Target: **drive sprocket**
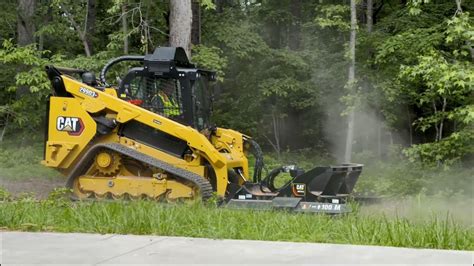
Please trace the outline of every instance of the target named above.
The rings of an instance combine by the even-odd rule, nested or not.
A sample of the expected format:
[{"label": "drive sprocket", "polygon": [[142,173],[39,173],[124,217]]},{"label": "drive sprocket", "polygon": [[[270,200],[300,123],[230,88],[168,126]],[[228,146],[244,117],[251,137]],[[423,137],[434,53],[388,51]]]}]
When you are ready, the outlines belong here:
[{"label": "drive sprocket", "polygon": [[121,158],[119,154],[115,152],[108,150],[103,150],[99,152],[96,154],[94,161],[95,166],[99,173],[99,174],[107,176],[112,176],[118,173],[120,169],[121,163]]}]

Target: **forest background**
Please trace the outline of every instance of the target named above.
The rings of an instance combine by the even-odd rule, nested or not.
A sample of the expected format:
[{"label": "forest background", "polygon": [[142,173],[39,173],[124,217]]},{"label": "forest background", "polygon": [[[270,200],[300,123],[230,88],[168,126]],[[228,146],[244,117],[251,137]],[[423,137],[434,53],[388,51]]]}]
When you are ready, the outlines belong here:
[{"label": "forest background", "polygon": [[[234,129],[254,137],[267,152],[267,164],[296,163],[309,167],[319,164],[348,161],[364,163],[365,167],[357,188],[358,193],[391,195],[410,194],[425,194],[447,196],[467,195],[472,199],[472,172],[474,163],[474,32],[472,10],[473,0],[363,0],[358,1],[302,0],[265,1],[261,0],[193,0],[189,14],[192,24],[190,54],[193,62],[201,67],[216,70],[219,77],[214,86],[213,120],[216,125]],[[170,28],[177,25],[170,17],[170,8],[187,1],[117,0],[20,0],[0,2],[0,163],[3,175],[31,175],[31,168],[37,174],[52,174],[38,169],[43,139],[46,99],[50,92],[50,84],[43,67],[50,64],[91,70],[97,73],[109,59],[125,54],[149,54],[158,46],[167,46],[170,42]]]}]

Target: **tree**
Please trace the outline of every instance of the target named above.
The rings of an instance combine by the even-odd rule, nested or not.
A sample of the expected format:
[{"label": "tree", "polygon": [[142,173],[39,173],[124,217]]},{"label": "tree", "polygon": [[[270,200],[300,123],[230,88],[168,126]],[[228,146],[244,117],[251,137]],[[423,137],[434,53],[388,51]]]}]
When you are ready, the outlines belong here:
[{"label": "tree", "polygon": [[73,27],[82,43],[84,50],[85,55],[89,58],[92,54],[92,46],[90,41],[92,32],[88,32],[94,29],[96,13],[95,8],[95,0],[85,0],[75,1],[71,0],[65,1],[55,0],[54,4],[57,9],[63,14],[62,18],[64,18]]},{"label": "tree", "polygon": [[178,47],[182,47],[186,52],[188,58],[191,58],[191,40],[192,18],[192,7],[191,0],[170,0],[170,8],[169,29],[170,33],[169,36],[169,40],[170,46]]},{"label": "tree", "polygon": [[199,1],[197,0],[192,0],[192,25],[191,42],[193,45],[197,45],[201,43],[201,5]]},{"label": "tree", "polygon": [[301,47],[301,11],[302,5],[301,0],[292,0],[290,3],[290,9],[292,16],[293,17],[292,22],[289,28],[289,48],[293,50],[299,50]]},{"label": "tree", "polygon": [[[390,28],[390,36],[386,36],[377,44],[376,61],[377,67],[384,70],[380,77],[391,75],[389,79],[379,79],[386,97],[393,104],[404,105],[408,106],[413,114],[413,124],[416,136],[414,143],[419,142],[403,150],[411,161],[420,161],[428,165],[448,166],[454,163],[460,162],[474,153],[472,122],[474,117],[472,96],[473,90],[474,72],[470,53],[471,45],[466,45],[472,38],[472,24],[468,15],[458,8],[459,0],[440,4],[431,4],[417,5],[413,2],[394,18],[385,21],[381,24],[386,29]],[[397,127],[397,121],[403,121],[402,116],[398,116],[395,111],[391,115],[396,115],[392,125]],[[448,14],[454,10],[454,16]]]},{"label": "tree", "polygon": [[89,57],[93,52],[93,38],[95,34],[96,21],[97,11],[97,5],[96,0],[87,0],[87,9],[86,7],[87,12],[85,22],[86,26],[85,35],[86,40],[89,50]]},{"label": "tree", "polygon": [[129,43],[128,30],[127,11],[127,2],[124,2],[121,7],[121,20],[122,24],[123,44],[123,50],[124,54],[128,54],[129,52]]},{"label": "tree", "polygon": [[[36,0],[19,0],[18,3],[17,33],[18,45],[20,46],[24,46],[35,43],[35,39],[34,37],[35,31],[35,27],[34,18],[36,7]],[[28,92],[28,87],[24,86],[20,86],[16,91],[16,98],[19,99]],[[18,68],[19,72],[28,68],[25,64],[20,64]]]},{"label": "tree", "polygon": [[373,0],[367,0],[367,7],[366,11],[367,23],[367,32],[370,34],[372,32],[373,26]]},{"label": "tree", "polygon": [[35,25],[34,18],[36,6],[36,0],[18,0],[18,6],[17,10],[18,12],[17,27],[18,41],[18,45],[23,46],[34,43],[35,41],[34,37],[35,29]]},{"label": "tree", "polygon": [[[355,58],[356,36],[357,25],[356,8],[356,0],[351,0],[350,2],[351,12],[350,35],[349,52],[349,56],[350,62],[348,76],[348,81],[347,85],[350,93],[354,93],[356,80],[355,79]],[[344,159],[347,163],[351,162],[352,150],[352,146],[354,135],[354,124],[355,116],[354,107],[351,107],[348,117],[348,123],[346,139],[346,146],[345,150]]]}]

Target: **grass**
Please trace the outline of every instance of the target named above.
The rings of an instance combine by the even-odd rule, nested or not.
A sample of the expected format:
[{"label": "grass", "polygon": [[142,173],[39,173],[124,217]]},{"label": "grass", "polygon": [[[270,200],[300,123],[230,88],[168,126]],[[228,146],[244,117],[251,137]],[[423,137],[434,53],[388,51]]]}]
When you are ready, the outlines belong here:
[{"label": "grass", "polygon": [[[50,199],[38,201],[30,197],[19,199],[12,199],[0,186],[0,227],[11,230],[73,232],[132,234],[144,234],[218,238],[355,244],[444,249],[474,250],[472,216],[472,169],[453,169],[446,171],[438,169],[423,169],[400,161],[387,163],[369,158],[354,158],[354,161],[365,163],[365,167],[356,187],[357,192],[364,194],[396,196],[396,204],[370,207],[362,206],[361,210],[344,216],[311,215],[268,211],[234,210],[199,204],[164,205],[146,201],[130,202],[72,202],[63,199],[61,193],[53,193]],[[18,145],[18,141],[4,142],[0,143],[0,178],[20,179],[35,177],[48,179],[58,177],[58,173],[39,164],[42,158],[42,143],[35,141]],[[300,154],[282,154],[282,162],[290,164],[296,162],[307,170],[316,165],[329,165],[331,161],[323,162],[323,158],[311,157]],[[433,206],[433,197],[450,206],[438,206],[439,213],[429,213]],[[270,156],[266,156],[265,160],[269,169],[280,165],[279,161]],[[414,195],[415,201],[400,201],[402,195]],[[422,198],[423,202],[417,203],[415,207],[404,208]],[[452,202],[453,198],[466,198],[471,201],[462,200],[457,203]],[[283,175],[277,183],[281,185],[287,177]],[[460,224],[460,213],[465,216]],[[455,213],[452,206],[458,207]]]},{"label": "grass", "polygon": [[35,177],[50,178],[54,178],[59,176],[58,172],[50,168],[45,167],[39,163],[43,158],[43,144],[38,141],[26,141],[22,143],[18,140],[12,141],[3,140],[5,141],[0,142],[0,178],[17,179],[22,179]]},{"label": "grass", "polygon": [[37,201],[30,198],[15,200],[6,200],[0,203],[0,227],[12,230],[40,231],[76,232],[98,233],[177,236],[199,237],[223,239],[242,239],[354,244],[465,250],[473,250],[473,229],[456,223],[448,214],[444,219],[434,216],[429,220],[415,223],[405,218],[391,218],[384,215],[361,215],[357,212],[348,215],[338,216],[288,213],[280,211],[235,210],[211,206],[199,203],[168,205],[148,201],[108,202],[72,202],[56,197],[47,200]]}]

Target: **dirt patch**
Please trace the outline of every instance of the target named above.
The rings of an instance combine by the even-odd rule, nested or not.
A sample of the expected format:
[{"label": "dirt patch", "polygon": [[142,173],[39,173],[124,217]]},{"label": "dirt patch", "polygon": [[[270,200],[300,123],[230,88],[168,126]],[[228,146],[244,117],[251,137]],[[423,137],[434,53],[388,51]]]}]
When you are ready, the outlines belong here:
[{"label": "dirt patch", "polygon": [[32,193],[36,198],[41,199],[47,198],[49,194],[54,188],[63,187],[66,183],[65,179],[61,178],[47,178],[49,179],[42,178],[38,178],[16,179],[4,178],[0,177],[0,186],[6,189],[10,193],[14,196],[17,196],[24,193]]}]

